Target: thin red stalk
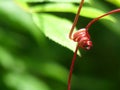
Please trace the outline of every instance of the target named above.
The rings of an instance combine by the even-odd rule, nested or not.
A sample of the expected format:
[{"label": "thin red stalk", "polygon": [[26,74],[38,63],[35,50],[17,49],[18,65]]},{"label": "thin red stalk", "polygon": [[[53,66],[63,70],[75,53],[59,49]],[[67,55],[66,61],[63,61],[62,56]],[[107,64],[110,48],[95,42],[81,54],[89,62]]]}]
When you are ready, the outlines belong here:
[{"label": "thin red stalk", "polygon": [[75,51],[75,52],[72,59],[72,63],[71,63],[69,75],[68,80],[68,90],[70,90],[71,86],[71,82],[72,74],[74,66],[74,64],[76,59],[77,53],[77,51],[79,47],[77,44]]},{"label": "thin red stalk", "polygon": [[69,34],[69,38],[72,39],[72,34],[75,27],[77,23],[81,9],[84,2],[84,0],[82,0],[80,3],[77,14],[76,15],[71,29]]},{"label": "thin red stalk", "polygon": [[94,19],[90,22],[88,24],[86,27],[86,30],[88,30],[93,23],[94,23],[103,17],[114,13],[120,12],[120,9],[117,9],[113,10],[105,14],[98,17]]}]

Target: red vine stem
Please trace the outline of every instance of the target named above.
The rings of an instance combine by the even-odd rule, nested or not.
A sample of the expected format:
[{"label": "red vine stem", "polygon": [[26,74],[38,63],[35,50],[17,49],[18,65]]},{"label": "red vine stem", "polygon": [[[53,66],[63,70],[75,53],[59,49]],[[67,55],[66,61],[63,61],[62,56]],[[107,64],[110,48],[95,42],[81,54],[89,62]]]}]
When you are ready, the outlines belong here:
[{"label": "red vine stem", "polygon": [[75,51],[74,56],[73,54],[72,62],[70,67],[70,71],[68,81],[68,90],[70,90],[71,86],[70,88],[71,84],[72,72],[73,72],[74,64],[76,59],[77,53],[77,51],[79,47],[77,44]]},{"label": "red vine stem", "polygon": [[81,9],[84,2],[84,0],[82,0],[80,3],[77,14],[76,15],[71,29],[69,34],[69,38],[72,39],[72,34],[75,27],[77,23]]},{"label": "red vine stem", "polygon": [[115,13],[120,12],[120,9],[117,9],[113,10],[107,13],[96,18],[89,22],[87,26],[86,25],[86,30],[88,30],[92,24],[99,20],[101,18],[108,15]]},{"label": "red vine stem", "polygon": [[[73,56],[72,62],[70,67],[70,71],[68,79],[68,90],[70,90],[71,86],[70,88],[71,84],[72,72],[73,72],[74,64],[76,59],[77,53],[77,51],[79,47],[79,45],[77,45],[75,51],[74,55]],[[69,34],[69,38],[72,39],[73,39],[72,36],[73,31],[77,23],[81,9],[84,2],[84,0],[82,0],[80,3],[77,14],[76,15],[71,29]]]},{"label": "red vine stem", "polygon": [[[77,45],[75,51],[75,52],[72,59],[72,63],[71,63],[69,75],[68,80],[68,90],[70,90],[71,86],[71,82],[72,74],[74,66],[75,60],[76,60],[77,52],[77,51],[79,47],[79,45]],[[69,34],[69,38],[72,39],[73,39],[72,36],[73,31],[77,23],[81,9],[84,2],[84,0],[82,0],[80,3],[77,14],[76,15],[71,29]]]}]

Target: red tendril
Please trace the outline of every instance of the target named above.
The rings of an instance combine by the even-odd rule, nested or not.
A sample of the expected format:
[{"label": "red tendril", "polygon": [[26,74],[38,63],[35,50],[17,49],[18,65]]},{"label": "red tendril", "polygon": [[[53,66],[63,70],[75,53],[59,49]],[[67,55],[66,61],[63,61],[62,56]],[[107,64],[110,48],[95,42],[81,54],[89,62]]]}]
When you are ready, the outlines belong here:
[{"label": "red tendril", "polygon": [[94,23],[103,17],[114,13],[120,12],[120,8],[118,9],[113,10],[107,13],[96,18],[89,22],[87,26],[85,28],[81,29],[80,29],[77,31],[72,35],[74,29],[77,23],[81,9],[84,2],[84,0],[81,0],[78,10],[77,14],[76,15],[71,29],[69,34],[69,38],[78,43],[78,45],[77,45],[72,59],[72,63],[71,63],[69,76],[68,81],[68,90],[70,90],[70,85],[71,87],[70,83],[71,83],[72,74],[74,66],[75,60],[76,60],[77,52],[79,48],[79,47],[85,49],[85,50],[89,50],[92,46],[92,41],[90,40],[90,36],[88,32],[88,30],[93,23]]}]

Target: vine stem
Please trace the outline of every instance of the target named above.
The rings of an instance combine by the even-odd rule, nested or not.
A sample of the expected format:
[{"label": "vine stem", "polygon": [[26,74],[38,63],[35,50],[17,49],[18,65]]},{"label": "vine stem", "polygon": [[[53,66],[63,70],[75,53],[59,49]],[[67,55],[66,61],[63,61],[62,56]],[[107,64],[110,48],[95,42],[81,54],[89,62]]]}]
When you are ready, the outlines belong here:
[{"label": "vine stem", "polygon": [[[71,63],[69,75],[68,80],[68,90],[70,90],[71,86],[71,82],[72,74],[74,66],[75,61],[76,59],[77,53],[79,46],[80,45],[77,45],[75,51],[75,52],[72,59],[72,63]],[[79,5],[78,11],[76,15],[72,26],[69,34],[69,38],[72,39],[73,39],[72,36],[73,31],[77,23],[81,9],[83,5],[84,1],[85,0],[81,0],[81,1]]]},{"label": "vine stem", "polygon": [[71,29],[69,34],[69,38],[72,39],[72,34],[75,27],[77,23],[81,9],[84,2],[84,0],[82,0],[80,3],[77,14],[76,15]]},{"label": "vine stem", "polygon": [[96,18],[89,22],[87,26],[86,27],[87,32],[88,30],[93,23],[94,23],[103,17],[104,17],[111,14],[115,13],[120,12],[120,8],[118,9],[117,9],[110,11],[107,13]]},{"label": "vine stem", "polygon": [[70,68],[69,76],[68,81],[68,90],[70,90],[71,86],[71,82],[72,74],[74,66],[75,60],[76,60],[77,52],[79,48],[79,45],[77,45],[75,51],[74,56],[73,54],[72,62]]}]

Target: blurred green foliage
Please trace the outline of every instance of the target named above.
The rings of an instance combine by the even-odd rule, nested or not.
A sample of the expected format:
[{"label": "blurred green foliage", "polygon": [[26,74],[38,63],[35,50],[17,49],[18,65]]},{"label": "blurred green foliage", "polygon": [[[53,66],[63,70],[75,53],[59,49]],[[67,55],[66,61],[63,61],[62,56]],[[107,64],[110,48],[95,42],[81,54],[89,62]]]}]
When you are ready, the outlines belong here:
[{"label": "blurred green foliage", "polygon": [[[73,20],[79,4],[79,0],[0,0],[0,90],[67,90],[67,82],[69,70],[70,65],[73,54],[70,50],[74,51],[75,47],[75,43],[68,38],[69,31],[72,25]],[[119,84],[120,82],[120,13],[117,13],[104,18],[100,20],[93,25],[92,26],[89,31],[93,42],[93,47],[90,51],[86,51],[80,50],[82,57],[78,57],[76,62],[72,80],[72,90],[120,90]],[[86,26],[89,21],[98,16],[104,14],[104,13],[114,9],[119,8],[120,5],[119,0],[85,0],[84,6],[81,13],[80,18],[77,25],[77,28],[82,28]]]}]

